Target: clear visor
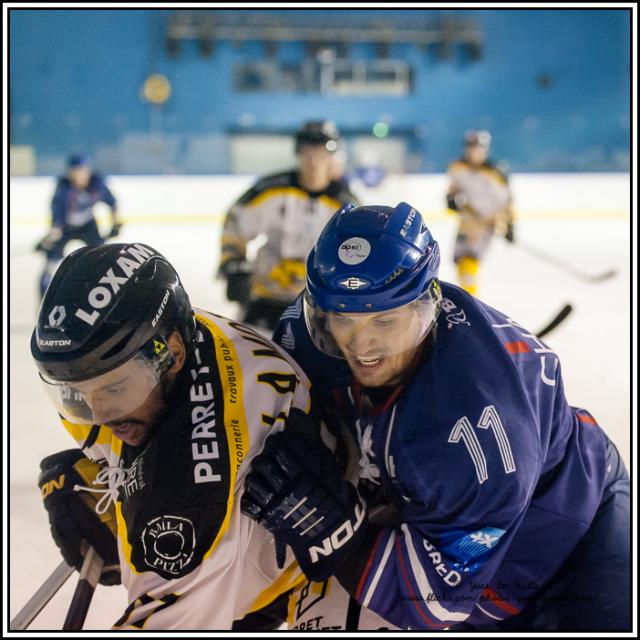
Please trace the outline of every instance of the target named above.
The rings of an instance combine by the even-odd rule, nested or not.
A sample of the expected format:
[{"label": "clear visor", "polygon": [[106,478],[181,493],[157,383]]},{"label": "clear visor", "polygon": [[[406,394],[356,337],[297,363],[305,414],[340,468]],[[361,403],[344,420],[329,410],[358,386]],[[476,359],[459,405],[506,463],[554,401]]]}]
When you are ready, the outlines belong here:
[{"label": "clear visor", "polygon": [[160,383],[162,376],[171,365],[172,357],[167,345],[161,358],[150,358],[142,353],[139,353],[115,369],[97,377],[73,383],[55,381],[40,374],[46,390],[57,412],[70,422],[78,424],[102,424],[123,419],[133,413],[145,403],[152,392]]},{"label": "clear visor", "polygon": [[412,350],[422,342],[434,325],[441,303],[440,287],[433,280],[427,291],[419,298],[405,305],[384,311],[373,313],[348,313],[326,312],[314,305],[305,291],[304,310],[306,324],[314,344],[323,352],[331,356],[341,358],[352,356],[365,360],[375,360]]}]

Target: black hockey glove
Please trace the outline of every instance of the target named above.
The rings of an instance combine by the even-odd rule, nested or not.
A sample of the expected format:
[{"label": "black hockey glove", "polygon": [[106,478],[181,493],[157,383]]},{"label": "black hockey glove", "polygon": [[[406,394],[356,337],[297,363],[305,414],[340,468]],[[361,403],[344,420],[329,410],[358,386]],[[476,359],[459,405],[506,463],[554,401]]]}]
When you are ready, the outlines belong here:
[{"label": "black hockey glove", "polygon": [[50,230],[45,237],[44,237],[35,245],[34,250],[42,252],[47,253],[53,248],[63,235],[63,228],[58,226],[53,226]]},{"label": "black hockey glove", "polygon": [[221,270],[227,281],[227,285],[226,296],[229,301],[235,301],[245,305],[248,301],[250,296],[250,289],[251,269],[248,261],[237,259],[233,259],[225,263]]},{"label": "black hockey glove", "polygon": [[510,243],[514,243],[515,241],[514,226],[513,222],[509,222],[507,225],[506,230],[504,236],[505,240]]},{"label": "black hockey glove", "polygon": [[119,222],[115,222],[114,224],[113,222],[111,229],[108,234],[107,233],[106,239],[114,238],[118,236],[120,233],[121,229],[123,225]]},{"label": "black hockey glove", "polygon": [[305,414],[294,409],[287,420],[287,429],[267,438],[263,452],[252,461],[251,470],[245,481],[245,491],[241,500],[241,511],[264,526],[274,534],[276,541],[290,546],[304,574],[312,581],[322,581],[335,573],[348,557],[362,543],[367,525],[366,507],[353,485],[344,479],[334,456],[318,437],[312,436],[316,428]]},{"label": "black hockey glove", "polygon": [[93,546],[104,562],[104,566],[100,581],[104,585],[120,584],[120,570],[117,546],[117,528],[114,506],[101,515],[95,511],[96,503],[100,497],[91,492],[74,490],[74,486],[91,487],[101,467],[87,458],[80,449],[70,449],[51,455],[43,459],[40,465],[41,471],[38,481],[46,510],[47,508],[52,536],[67,563],[80,571],[83,560],[81,547],[84,540]]}]

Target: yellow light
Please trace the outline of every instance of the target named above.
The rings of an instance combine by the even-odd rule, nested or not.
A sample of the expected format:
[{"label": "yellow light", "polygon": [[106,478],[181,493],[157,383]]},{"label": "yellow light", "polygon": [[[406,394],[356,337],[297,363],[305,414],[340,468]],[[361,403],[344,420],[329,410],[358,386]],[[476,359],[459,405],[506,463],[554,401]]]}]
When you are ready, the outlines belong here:
[{"label": "yellow light", "polygon": [[143,95],[145,99],[154,104],[163,104],[169,99],[172,89],[169,81],[163,74],[154,73],[147,77],[143,86]]}]

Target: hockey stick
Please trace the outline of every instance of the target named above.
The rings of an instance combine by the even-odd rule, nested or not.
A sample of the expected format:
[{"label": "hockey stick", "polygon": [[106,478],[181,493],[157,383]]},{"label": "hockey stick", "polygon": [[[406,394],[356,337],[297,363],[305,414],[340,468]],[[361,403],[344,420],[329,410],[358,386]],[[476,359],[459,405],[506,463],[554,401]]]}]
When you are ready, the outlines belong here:
[{"label": "hockey stick", "polygon": [[74,572],[74,568],[62,561],[18,613],[10,623],[10,630],[14,631],[27,629],[40,612]]},{"label": "hockey stick", "polygon": [[92,546],[88,546],[80,572],[78,582],[63,625],[62,630],[81,630],[83,626],[96,586],[102,573],[103,561]]},{"label": "hockey stick", "polygon": [[599,274],[588,274],[555,256],[550,254],[545,251],[518,240],[512,244],[529,254],[562,270],[580,280],[591,283],[598,283],[613,277],[617,274],[615,269],[610,269]]},{"label": "hockey stick", "polygon": [[573,308],[571,304],[566,304],[554,318],[544,327],[536,333],[537,338],[541,338],[546,335],[554,329],[572,312]]}]

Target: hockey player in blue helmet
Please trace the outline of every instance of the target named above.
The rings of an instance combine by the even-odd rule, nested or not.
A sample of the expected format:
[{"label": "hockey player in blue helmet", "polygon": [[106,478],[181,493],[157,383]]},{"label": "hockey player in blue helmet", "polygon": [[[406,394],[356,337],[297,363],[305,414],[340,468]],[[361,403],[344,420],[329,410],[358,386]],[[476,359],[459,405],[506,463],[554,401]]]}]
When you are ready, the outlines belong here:
[{"label": "hockey player in blue helmet", "polygon": [[[629,477],[616,449],[590,412],[567,404],[558,356],[535,335],[456,286],[438,280],[438,247],[419,212],[405,202],[395,206],[342,207],[325,227],[308,259],[306,291],[282,317],[274,337],[304,368],[321,400],[324,421],[338,436],[333,466],[327,462],[328,452],[299,429],[270,436],[263,454],[254,460],[243,500],[243,509],[291,547],[311,584],[298,591],[293,626],[306,629],[311,616],[343,628],[379,628],[381,618],[402,629],[441,629],[594,631],[630,629]],[[314,582],[330,578],[332,586],[313,602]],[[339,482],[336,469],[346,469]]]},{"label": "hockey player in blue helmet", "polygon": [[[93,170],[90,157],[84,153],[74,153],[67,158],[67,173],[58,179],[51,204],[51,226],[46,236],[37,243],[35,250],[43,252],[46,257],[46,263],[39,280],[39,290],[41,299],[63,257],[66,246],[73,240],[79,240],[89,246],[101,246],[106,239],[118,237],[122,224],[118,211],[116,199],[107,185],[103,176]],[[105,239],[100,235],[94,214],[93,208],[98,202],[103,202],[109,207],[113,226]]]}]

